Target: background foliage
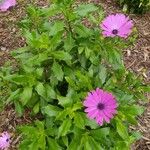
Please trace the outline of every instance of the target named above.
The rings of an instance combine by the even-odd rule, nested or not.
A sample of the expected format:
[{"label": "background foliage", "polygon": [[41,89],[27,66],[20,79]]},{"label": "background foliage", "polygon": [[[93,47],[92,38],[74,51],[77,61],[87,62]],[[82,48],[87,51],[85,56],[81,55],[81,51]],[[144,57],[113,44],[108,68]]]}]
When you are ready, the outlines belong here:
[{"label": "background foliage", "polygon": [[145,12],[150,10],[150,0],[118,0],[118,1],[123,8],[124,11],[128,11],[128,12],[140,14],[145,13]]}]

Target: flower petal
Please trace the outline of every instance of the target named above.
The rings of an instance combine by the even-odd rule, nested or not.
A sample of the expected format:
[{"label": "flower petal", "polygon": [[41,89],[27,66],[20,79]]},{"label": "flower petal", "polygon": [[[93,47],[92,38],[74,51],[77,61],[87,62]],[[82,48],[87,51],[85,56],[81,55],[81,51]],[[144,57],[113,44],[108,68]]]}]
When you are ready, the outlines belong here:
[{"label": "flower petal", "polygon": [[96,112],[97,108],[95,106],[94,107],[90,107],[85,109],[84,111],[86,112],[90,112],[95,110]]},{"label": "flower petal", "polygon": [[[110,15],[105,18],[102,22],[100,26],[101,27],[103,31],[102,33],[104,37],[113,37],[117,35],[118,36],[125,38],[131,33],[131,28],[133,27],[133,23],[131,19],[130,21],[128,16],[127,18],[124,14],[117,14],[113,15]],[[118,32],[117,34],[113,33],[114,30],[117,30]]]},{"label": "flower petal", "polygon": [[97,109],[96,111],[94,110],[92,111],[90,111],[87,115],[90,119],[94,119],[97,115],[98,113]]}]

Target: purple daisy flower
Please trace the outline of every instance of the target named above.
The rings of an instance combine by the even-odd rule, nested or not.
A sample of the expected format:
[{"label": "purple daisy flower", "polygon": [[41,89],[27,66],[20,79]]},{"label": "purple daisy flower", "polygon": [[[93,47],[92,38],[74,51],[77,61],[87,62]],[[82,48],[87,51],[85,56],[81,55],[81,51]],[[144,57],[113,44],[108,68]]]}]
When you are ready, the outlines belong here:
[{"label": "purple daisy flower", "polygon": [[97,89],[92,91],[88,93],[88,95],[85,100],[83,104],[86,107],[85,112],[86,112],[88,117],[91,119],[95,119],[98,124],[102,126],[104,122],[110,123],[110,121],[114,116],[117,112],[116,110],[117,106],[117,102],[112,94],[102,90],[98,88]]},{"label": "purple daisy flower", "polygon": [[133,21],[128,18],[130,17],[127,17],[123,14],[116,14],[114,15],[110,15],[103,20],[100,26],[101,26],[102,30],[103,30],[102,34],[106,37],[112,37],[119,36],[125,38],[131,33],[131,30],[133,26]]},{"label": "purple daisy flower", "polygon": [[6,11],[11,7],[16,5],[16,0],[0,0],[0,10],[2,11]]},{"label": "purple daisy flower", "polygon": [[10,142],[10,136],[7,132],[3,132],[0,136],[0,150],[7,150],[8,146],[9,148]]}]

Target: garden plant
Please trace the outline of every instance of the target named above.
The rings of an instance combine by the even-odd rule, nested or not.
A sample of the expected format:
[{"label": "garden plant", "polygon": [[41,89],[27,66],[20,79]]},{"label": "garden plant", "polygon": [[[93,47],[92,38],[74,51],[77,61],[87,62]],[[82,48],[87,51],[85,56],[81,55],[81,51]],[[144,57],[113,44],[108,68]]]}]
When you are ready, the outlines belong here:
[{"label": "garden plant", "polygon": [[126,11],[133,13],[141,14],[145,13],[145,12],[150,10],[150,0],[117,0],[119,3],[122,8],[123,6],[123,10]]},{"label": "garden plant", "polygon": [[[10,104],[14,105],[17,113],[20,117],[25,114],[26,110],[30,110],[35,119],[32,124],[19,126],[18,129],[22,135],[22,140],[19,146],[19,150],[113,150],[129,150],[132,144],[141,137],[140,133],[129,129],[129,125],[136,125],[137,121],[137,117],[143,113],[144,108],[138,104],[138,100],[146,100],[144,93],[150,91],[148,85],[144,84],[141,77],[137,77],[133,72],[126,70],[123,60],[123,50],[133,44],[136,39],[137,33],[132,20],[127,16],[123,14],[112,14],[105,16],[102,8],[93,4],[89,4],[83,3],[79,5],[73,0],[53,0],[49,8],[40,8],[33,6],[28,6],[26,18],[19,23],[20,28],[26,40],[25,46],[11,52],[12,57],[16,60],[9,61],[1,68],[0,77],[0,87],[3,92],[1,102],[6,105]],[[0,145],[2,149],[9,146],[9,141],[10,137],[6,131],[0,138]]]}]

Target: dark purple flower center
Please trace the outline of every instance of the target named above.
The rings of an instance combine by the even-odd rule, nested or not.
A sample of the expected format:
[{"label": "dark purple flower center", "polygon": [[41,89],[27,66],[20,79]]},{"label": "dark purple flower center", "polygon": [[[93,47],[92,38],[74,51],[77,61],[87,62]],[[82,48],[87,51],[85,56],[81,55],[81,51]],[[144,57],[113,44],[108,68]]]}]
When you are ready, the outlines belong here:
[{"label": "dark purple flower center", "polygon": [[6,142],[10,141],[8,140],[10,139],[6,139]]},{"label": "dark purple flower center", "polygon": [[97,108],[97,109],[102,110],[106,107],[105,106],[103,103],[98,103]]},{"label": "dark purple flower center", "polygon": [[118,35],[118,31],[119,30],[116,29],[112,30],[112,34],[116,35],[117,33]]}]

